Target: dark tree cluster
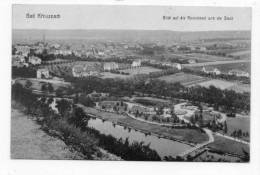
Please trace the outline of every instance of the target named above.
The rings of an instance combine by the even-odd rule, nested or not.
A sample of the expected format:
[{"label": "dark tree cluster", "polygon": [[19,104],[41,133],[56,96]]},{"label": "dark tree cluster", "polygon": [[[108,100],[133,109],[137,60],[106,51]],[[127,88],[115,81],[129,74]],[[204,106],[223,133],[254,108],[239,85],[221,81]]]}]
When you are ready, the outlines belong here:
[{"label": "dark tree cluster", "polygon": [[179,83],[169,83],[156,79],[151,79],[144,81],[129,80],[107,79],[102,79],[95,77],[88,77],[86,78],[67,78],[67,80],[73,83],[78,90],[84,93],[90,93],[94,91],[101,92],[105,92],[117,97],[130,96],[134,95],[137,92],[145,94],[154,95],[158,97],[166,97],[184,99],[190,100],[192,102],[202,102],[207,103],[211,105],[216,109],[220,108],[225,111],[234,113],[236,112],[243,111],[250,112],[250,93],[237,93],[232,90],[222,90],[211,85],[209,88],[199,86],[191,87],[185,87]]},{"label": "dark tree cluster", "polygon": [[36,69],[32,67],[12,67],[12,78],[20,77],[29,78],[35,78],[36,76]]}]

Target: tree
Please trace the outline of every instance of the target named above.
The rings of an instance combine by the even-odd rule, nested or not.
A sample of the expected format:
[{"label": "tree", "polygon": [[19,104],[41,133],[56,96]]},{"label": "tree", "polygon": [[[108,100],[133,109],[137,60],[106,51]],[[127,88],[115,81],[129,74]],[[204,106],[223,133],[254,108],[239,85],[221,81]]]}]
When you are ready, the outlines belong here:
[{"label": "tree", "polygon": [[64,91],[62,88],[58,88],[55,92],[58,97],[62,96]]},{"label": "tree", "polygon": [[48,90],[51,94],[54,90],[54,89],[51,83],[48,83]]},{"label": "tree", "polygon": [[27,80],[25,84],[25,86],[27,89],[31,88],[32,84],[32,82],[28,80]]},{"label": "tree", "polygon": [[225,134],[226,134],[228,130],[227,123],[225,120],[223,128]]},{"label": "tree", "polygon": [[46,92],[48,89],[47,84],[43,84],[41,87],[41,91]]},{"label": "tree", "polygon": [[64,99],[56,101],[56,107],[61,115],[62,116],[64,117],[66,113],[70,111],[71,109],[71,103],[68,101]]}]

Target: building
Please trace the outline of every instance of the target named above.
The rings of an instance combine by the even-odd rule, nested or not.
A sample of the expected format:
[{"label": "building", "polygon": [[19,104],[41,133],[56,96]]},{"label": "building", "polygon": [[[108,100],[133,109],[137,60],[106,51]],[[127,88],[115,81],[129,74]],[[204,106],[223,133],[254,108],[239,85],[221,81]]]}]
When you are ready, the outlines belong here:
[{"label": "building", "polygon": [[38,69],[37,72],[37,78],[39,79],[46,78],[50,78],[49,71],[46,69]]},{"label": "building", "polygon": [[208,49],[205,47],[200,47],[199,50],[202,51],[206,51]]},{"label": "building", "polygon": [[172,66],[173,68],[177,68],[179,70],[183,69],[182,68],[181,64],[177,63],[173,63]]},{"label": "building", "polygon": [[17,54],[25,56],[29,56],[28,55],[30,52],[30,47],[28,46],[20,45],[16,45],[15,47],[16,51],[16,55]]},{"label": "building", "polygon": [[29,66],[28,63],[26,63],[25,57],[22,55],[13,55],[12,58],[12,66],[17,67],[25,67],[23,66],[28,67]]},{"label": "building", "polygon": [[141,60],[136,60],[132,62],[131,67],[140,67],[141,65]]},{"label": "building", "polygon": [[29,56],[28,62],[33,65],[37,65],[41,64],[41,59],[37,57],[33,56],[31,56],[30,58]]},{"label": "building", "polygon": [[238,70],[233,69],[235,70],[231,70],[227,73],[230,75],[234,75],[238,77],[250,77],[249,73],[244,71]]},{"label": "building", "polygon": [[213,67],[203,67],[202,70],[202,72],[209,74],[211,74],[220,75],[221,73],[222,72],[218,69]]},{"label": "building", "polygon": [[119,68],[119,65],[117,63],[113,62],[106,62],[108,63],[104,63],[103,67],[104,71],[108,71],[115,70]]}]

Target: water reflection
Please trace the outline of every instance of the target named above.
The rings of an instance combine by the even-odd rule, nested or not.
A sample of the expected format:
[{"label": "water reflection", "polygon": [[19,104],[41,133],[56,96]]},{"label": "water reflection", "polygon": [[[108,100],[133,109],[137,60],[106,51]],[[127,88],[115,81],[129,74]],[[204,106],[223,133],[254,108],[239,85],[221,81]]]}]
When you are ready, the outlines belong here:
[{"label": "water reflection", "polygon": [[102,134],[111,135],[118,139],[120,138],[124,139],[129,138],[129,142],[132,143],[133,141],[144,142],[144,144],[149,144],[150,142],[150,148],[156,150],[159,155],[163,158],[165,156],[175,156],[181,153],[190,148],[191,148],[191,146],[181,143],[167,139],[161,138],[156,137],[156,136],[145,134],[143,133],[130,128],[125,127],[113,124],[112,122],[106,121],[101,121],[103,120],[96,118],[98,119],[90,119],[88,123],[88,126],[100,131]]}]

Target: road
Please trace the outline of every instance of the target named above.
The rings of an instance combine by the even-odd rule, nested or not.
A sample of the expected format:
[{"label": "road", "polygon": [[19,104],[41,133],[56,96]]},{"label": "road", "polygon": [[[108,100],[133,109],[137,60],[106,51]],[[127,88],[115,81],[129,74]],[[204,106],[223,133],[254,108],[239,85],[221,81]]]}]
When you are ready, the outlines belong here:
[{"label": "road", "polygon": [[204,66],[217,65],[224,64],[237,63],[241,63],[250,62],[250,60],[232,60],[230,61],[223,61],[207,62],[200,63],[186,64],[182,64],[183,67],[199,67]]}]

